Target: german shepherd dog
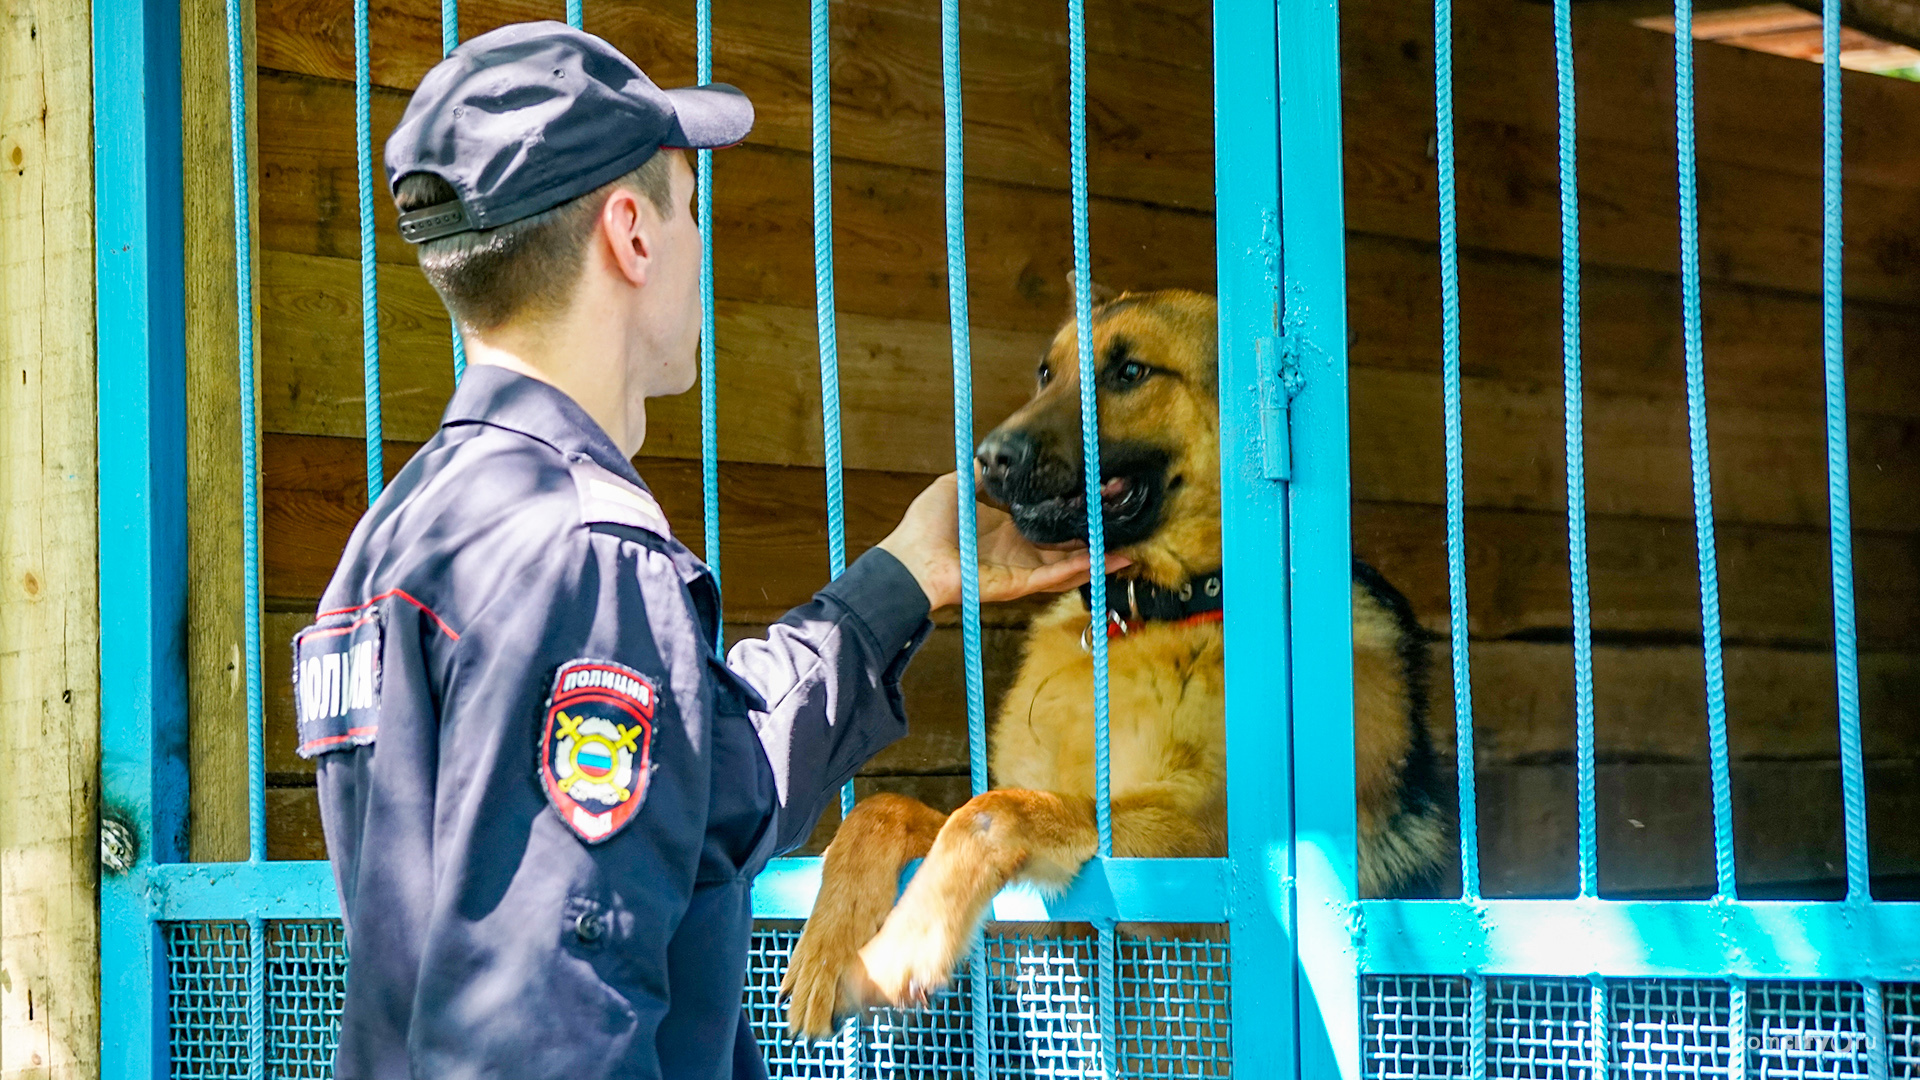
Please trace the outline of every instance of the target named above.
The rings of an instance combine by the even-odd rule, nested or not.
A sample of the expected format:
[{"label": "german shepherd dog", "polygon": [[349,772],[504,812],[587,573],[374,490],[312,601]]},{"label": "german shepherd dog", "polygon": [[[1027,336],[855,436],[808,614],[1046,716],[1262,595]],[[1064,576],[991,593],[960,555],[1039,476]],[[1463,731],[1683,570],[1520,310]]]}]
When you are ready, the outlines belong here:
[{"label": "german shepherd dog", "polygon": [[[1226,849],[1216,302],[1207,294],[1170,290],[1098,296],[1093,333],[1100,418],[1103,519],[1107,548],[1132,559],[1108,584],[1110,615],[1095,617],[1083,593],[1063,597],[1031,624],[1019,674],[993,722],[990,765],[995,787],[947,815],[902,795],[874,795],[856,805],[827,848],[819,897],[783,980],[790,1029],[804,1037],[825,1037],[837,1019],[869,1005],[916,1006],[946,984],[997,891],[1013,880],[1060,891],[1097,850],[1090,633],[1109,632],[1111,805],[1114,852],[1121,856],[1220,857]],[[1356,764],[1361,891],[1374,897],[1432,891],[1450,847],[1445,814],[1433,797],[1431,752],[1425,714],[1426,643],[1405,599],[1371,568],[1355,562],[1353,591]],[[1041,545],[1086,541],[1076,325],[1069,319],[1039,365],[1036,394],[981,443],[977,461],[986,494],[1007,508],[1021,534]],[[910,859],[925,861],[895,904],[898,876]]]}]

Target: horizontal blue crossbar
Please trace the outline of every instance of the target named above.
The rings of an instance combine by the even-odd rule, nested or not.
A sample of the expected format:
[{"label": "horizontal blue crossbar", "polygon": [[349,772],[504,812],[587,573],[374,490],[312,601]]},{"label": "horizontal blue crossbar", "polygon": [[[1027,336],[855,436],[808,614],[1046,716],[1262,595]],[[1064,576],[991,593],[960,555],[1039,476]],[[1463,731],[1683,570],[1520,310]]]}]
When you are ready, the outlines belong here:
[{"label": "horizontal blue crossbar", "polygon": [[[1920,904],[1813,901],[1626,901],[1624,900],[1360,901],[1352,923],[1359,970],[1376,973],[1642,977],[1720,977],[1905,981],[1920,979]],[[1221,922],[1229,917],[1225,859],[1094,859],[1063,895],[1047,900],[1028,887],[1009,887],[996,899],[992,918],[999,921]],[[157,920],[298,919],[338,917],[335,888],[326,862],[168,864],[134,871]],[[821,859],[778,859],[755,881],[754,914],[763,919],[805,919],[819,886]]]},{"label": "horizontal blue crossbar", "polygon": [[1363,901],[1357,905],[1356,940],[1360,970],[1378,973],[1641,977],[1735,976],[1752,979],[1794,979],[1910,981],[1920,977],[1920,904],[1799,901],[1617,901],[1615,900]]},{"label": "horizontal blue crossbar", "polygon": [[[1220,922],[1226,920],[1226,863],[1218,859],[1116,859],[1093,859],[1065,893],[1050,900],[1023,886],[1008,887],[995,901],[993,918],[1000,921],[1091,921],[1108,918],[1132,922]],[[335,885],[326,861],[258,863],[180,863],[145,867],[135,871],[156,920],[295,919],[338,917]],[[763,919],[805,919],[810,912],[820,883],[820,858],[777,859],[755,880],[754,915]]]}]

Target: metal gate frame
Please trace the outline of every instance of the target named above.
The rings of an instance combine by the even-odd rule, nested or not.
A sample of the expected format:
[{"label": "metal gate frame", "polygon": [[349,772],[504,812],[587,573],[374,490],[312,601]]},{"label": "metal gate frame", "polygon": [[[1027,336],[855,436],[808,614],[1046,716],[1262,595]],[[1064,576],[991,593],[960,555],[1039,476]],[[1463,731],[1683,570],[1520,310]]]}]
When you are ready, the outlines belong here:
[{"label": "metal gate frame", "polygon": [[[1847,790],[1849,854],[1860,853],[1849,899],[1838,902],[1742,902],[1728,888],[1714,901],[1630,902],[1599,900],[1484,900],[1402,901],[1356,901],[1346,351],[1337,12],[1334,0],[1215,0],[1216,231],[1221,322],[1221,433],[1227,606],[1229,857],[1223,860],[1095,859],[1067,894],[1050,904],[1009,893],[994,908],[999,920],[1226,922],[1230,926],[1234,1015],[1232,1057],[1242,1076],[1362,1076],[1361,984],[1366,975],[1462,976],[1472,987],[1471,1075],[1486,1075],[1486,980],[1508,974],[1593,980],[1595,1018],[1604,1022],[1606,978],[1809,979],[1858,981],[1875,1024],[1882,981],[1920,980],[1920,905],[1873,902],[1865,889],[1863,793]],[[101,881],[102,1076],[116,1080],[168,1075],[166,922],[235,919],[248,923],[251,1075],[265,1076],[266,921],[337,917],[334,886],[326,863],[265,861],[259,728],[250,732],[251,859],[235,863],[186,863],[186,500],[178,0],[96,0],[93,7],[100,433],[114,441],[100,459],[102,805],[137,835],[136,866]],[[803,918],[818,886],[818,860],[781,860],[756,885],[757,916]],[[1838,348],[1838,67],[1829,51],[1831,197],[1835,198],[1828,284],[1833,348]],[[1451,191],[1450,103],[1442,96],[1443,194]],[[1563,119],[1571,185],[1571,72]],[[1884,1028],[1870,1075],[1888,1075]],[[1577,406],[1577,351],[1571,357],[1569,403]],[[1844,449],[1836,498],[1844,506]],[[1577,285],[1570,317],[1577,350]],[[1577,231],[1569,250],[1577,283]]]},{"label": "metal gate frame", "polygon": [[[1272,719],[1298,695],[1313,716],[1351,713],[1346,618],[1313,618],[1307,669],[1322,675],[1295,688],[1286,661],[1289,623],[1271,618],[1297,590],[1307,611],[1345,612],[1347,588],[1345,393],[1337,106],[1335,6],[1218,0],[1216,22],[1216,114],[1223,385],[1241,389],[1222,406],[1228,524],[1227,572],[1243,583],[1227,604],[1232,851],[1228,860],[1095,859],[1068,894],[1051,903],[1010,895],[995,906],[998,920],[1229,922],[1235,958],[1230,992],[1239,1015],[1266,1018],[1299,1014],[1307,1022],[1235,1024],[1232,1055],[1246,1076],[1308,1074],[1357,1038],[1352,1009],[1336,1010],[1325,1025],[1312,1001],[1354,999],[1352,959],[1314,966],[1310,981],[1266,976],[1291,964],[1296,893],[1287,769],[1287,732]],[[102,1077],[149,1080],[169,1074],[167,922],[245,921],[251,1076],[266,1074],[267,921],[337,918],[337,898],[327,863],[265,860],[262,745],[257,709],[249,733],[250,859],[239,863],[187,863],[186,502],[179,0],[94,0],[99,431],[114,441],[100,463],[103,807],[133,831],[138,853],[131,870],[102,878]],[[1355,883],[1350,731],[1313,724],[1309,758],[1331,751],[1348,765],[1319,776],[1307,805],[1345,805],[1346,813],[1301,815],[1325,856],[1312,859],[1300,894],[1310,912],[1343,911]],[[754,890],[757,917],[804,918],[818,885],[818,859],[786,859],[764,872]],[[1289,541],[1286,474],[1288,393],[1280,378],[1283,357],[1307,377],[1290,410],[1306,445],[1338,447],[1294,480],[1292,495],[1318,527]],[[1287,229],[1302,269],[1289,280],[1291,330],[1280,333],[1280,234]],[[1294,136],[1283,141],[1280,44],[1291,50]],[[1283,221],[1279,185],[1283,153],[1297,192]],[[1311,913],[1302,922],[1317,934],[1331,924]],[[230,68],[243,62],[236,38]]]}]

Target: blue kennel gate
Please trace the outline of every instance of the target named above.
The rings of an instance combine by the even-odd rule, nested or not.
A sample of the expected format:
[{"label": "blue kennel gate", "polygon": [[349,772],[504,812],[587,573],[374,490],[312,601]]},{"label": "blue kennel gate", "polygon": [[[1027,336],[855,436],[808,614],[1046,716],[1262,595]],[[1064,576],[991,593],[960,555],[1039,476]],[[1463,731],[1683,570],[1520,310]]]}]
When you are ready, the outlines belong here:
[{"label": "blue kennel gate", "polygon": [[[1479,896],[1464,562],[1449,0],[1436,0],[1438,150],[1451,623],[1459,744],[1464,897],[1457,900],[1357,901],[1349,575],[1349,480],[1337,12],[1331,0],[1215,0],[1216,193],[1227,609],[1230,856],[1220,860],[1111,859],[1104,767],[1100,770],[1102,856],[1055,902],[1009,892],[996,905],[996,919],[1089,922],[1093,934],[1062,940],[993,933],[977,947],[953,990],[920,1015],[882,1014],[814,1047],[786,1041],[771,998],[796,931],[771,924],[757,933],[748,1004],[776,1076],[1920,1076],[1920,910],[1868,894],[1840,337],[1838,0],[1825,0],[1825,367],[1846,840],[1847,899],[1835,902],[1752,902],[1736,894],[1700,334],[1688,0],[1675,0],[1684,327],[1706,656],[1719,896],[1707,901],[1616,902],[1596,896],[1593,713],[1581,463],[1577,215],[1569,0],[1557,0],[1570,544],[1574,585],[1580,896],[1570,900],[1482,900]],[[261,683],[251,241],[246,213],[236,215],[248,595],[250,858],[236,863],[187,863],[186,466],[178,0],[96,0],[94,10],[100,455],[103,805],[137,835],[135,866],[102,878],[102,1075],[110,1078],[327,1076],[345,964],[335,897],[324,863],[267,861]],[[817,267],[832,570],[842,565],[824,0],[813,0]],[[957,464],[971,455],[957,0],[942,0]],[[370,495],[381,483],[366,0],[356,3]],[[1089,303],[1083,11],[1069,0],[1075,260],[1083,327]],[[755,911],[768,921],[804,918],[818,882],[818,860],[784,860],[760,879]],[[249,206],[242,0],[228,0],[235,199]],[[708,537],[718,537],[711,249],[701,383]],[[977,585],[964,606],[975,787],[984,787]],[[1225,924],[1200,940],[1116,935],[1116,923]],[[712,70],[708,0],[699,0],[699,76]],[[458,41],[458,10],[443,4],[445,44]],[[700,161],[700,204],[707,215],[712,172]]]}]

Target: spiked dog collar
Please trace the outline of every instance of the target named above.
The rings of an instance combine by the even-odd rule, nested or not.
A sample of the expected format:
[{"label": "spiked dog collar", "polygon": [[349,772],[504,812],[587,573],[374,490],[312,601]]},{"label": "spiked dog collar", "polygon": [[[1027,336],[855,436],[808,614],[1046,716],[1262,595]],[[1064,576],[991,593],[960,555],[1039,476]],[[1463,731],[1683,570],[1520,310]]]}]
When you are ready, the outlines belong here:
[{"label": "spiked dog collar", "polygon": [[[1163,587],[1136,579],[1107,575],[1106,582],[1107,630],[1109,639],[1135,632],[1147,623],[1158,622],[1185,624],[1222,621],[1223,615],[1222,570],[1214,570],[1193,577],[1178,587]],[[1084,607],[1091,611],[1091,584],[1079,587]],[[1091,623],[1082,645],[1090,645]]]}]

